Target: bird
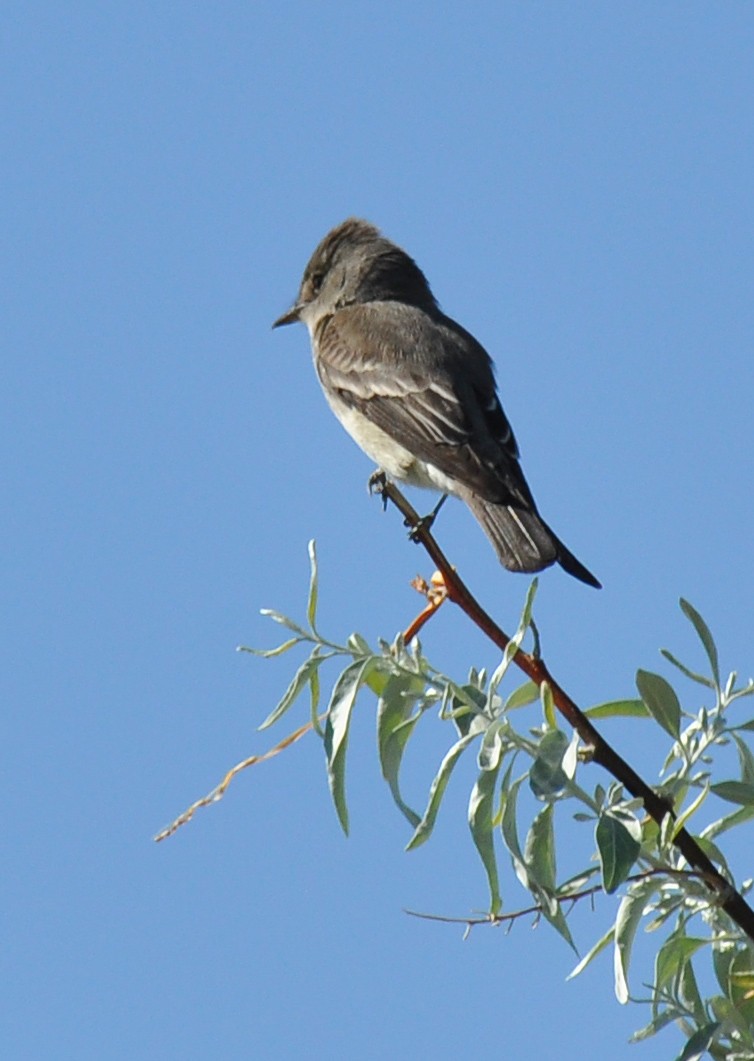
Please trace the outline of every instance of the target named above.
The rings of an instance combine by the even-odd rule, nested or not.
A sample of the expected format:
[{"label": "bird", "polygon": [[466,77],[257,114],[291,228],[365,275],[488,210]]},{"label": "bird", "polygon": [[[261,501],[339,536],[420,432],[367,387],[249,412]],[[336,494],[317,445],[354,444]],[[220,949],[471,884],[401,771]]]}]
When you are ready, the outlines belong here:
[{"label": "bird", "polygon": [[566,572],[594,588],[602,588],[595,576],[574,556],[541,517],[521,468],[518,445],[498,397],[492,358],[466,329],[443,313],[423,272],[410,256],[366,220],[351,217],[329,231],[315,249],[305,269],[296,300],[273,324],[274,328],[301,321],[308,327],[316,373],[331,410],[354,440],[389,479],[434,490],[460,498],[471,510],[492,544],[502,565],[511,571],[533,573],[558,563]]}]

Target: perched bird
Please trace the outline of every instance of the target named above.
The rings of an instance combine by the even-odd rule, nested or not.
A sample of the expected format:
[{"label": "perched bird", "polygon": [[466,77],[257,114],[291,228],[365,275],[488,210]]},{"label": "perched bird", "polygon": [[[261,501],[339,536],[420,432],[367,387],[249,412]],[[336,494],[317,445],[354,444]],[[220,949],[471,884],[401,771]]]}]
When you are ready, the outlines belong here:
[{"label": "perched bird", "polygon": [[272,327],[303,321],[310,333],[315,368],[329,405],[350,435],[389,478],[459,496],[469,507],[493,545],[502,564],[512,571],[535,572],[557,562],[571,575],[599,589],[600,583],[570,552],[541,517],[520,467],[518,447],[497,395],[492,362],[486,351],[465,329],[442,313],[423,273],[411,257],[364,220],[350,218],[325,235],[306,267],[296,302]]}]

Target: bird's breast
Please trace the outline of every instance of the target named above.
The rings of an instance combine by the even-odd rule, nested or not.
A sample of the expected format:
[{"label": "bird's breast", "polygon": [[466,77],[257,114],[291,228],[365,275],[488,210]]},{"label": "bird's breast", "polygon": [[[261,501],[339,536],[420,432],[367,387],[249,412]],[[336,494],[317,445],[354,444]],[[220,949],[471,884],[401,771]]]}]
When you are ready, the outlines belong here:
[{"label": "bird's breast", "polygon": [[427,488],[447,493],[456,493],[456,484],[431,464],[418,458],[359,411],[343,402],[337,395],[325,391],[325,395],[332,410],[346,430],[365,453],[391,478],[419,487]]}]

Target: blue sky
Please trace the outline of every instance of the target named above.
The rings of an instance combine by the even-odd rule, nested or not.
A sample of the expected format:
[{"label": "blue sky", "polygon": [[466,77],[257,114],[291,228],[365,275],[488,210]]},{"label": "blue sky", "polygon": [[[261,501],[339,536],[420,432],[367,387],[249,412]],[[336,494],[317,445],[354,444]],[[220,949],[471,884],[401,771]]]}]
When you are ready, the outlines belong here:
[{"label": "blue sky", "polygon": [[[332,225],[352,214],[367,216],[418,259],[444,309],[477,335],[495,359],[503,402],[517,432],[527,475],[546,519],[605,584],[599,594],[552,570],[542,577],[536,612],[552,671],[582,705],[631,694],[636,667],[661,668],[660,645],[701,663],[677,597],[690,598],[716,633],[724,667],[752,673],[752,396],[754,116],[751,103],[754,12],[748,3],[400,3],[8,4],[2,39],[3,412],[4,736],[4,1054],[15,1058],[456,1057],[478,1054],[667,1058],[680,1044],[674,1032],[638,1048],[624,1043],[645,1014],[615,1004],[609,959],[565,985],[574,958],[547,930],[477,931],[463,944],[459,930],[406,918],[403,907],[463,915],[487,899],[464,819],[470,773],[453,780],[433,842],[405,855],[406,828],[378,774],[371,702],[361,700],[348,756],[352,835],[344,840],[329,802],[321,750],[313,738],[236,782],[226,798],[160,847],[150,837],[235,763],[278,738],[254,731],[285,687],[292,663],[235,655],[235,645],[274,643],[261,606],[303,615],[309,538],[317,538],[322,575],[321,626],[331,636],[393,637],[420,604],[406,583],[428,563],[364,489],[371,466],[331,417],[314,378],[304,329],[269,330],[291,300],[312,247]],[[473,518],[458,503],[446,506],[437,530],[444,547],[504,626],[514,626],[528,582],[501,570]],[[449,607],[424,635],[427,655],[456,676],[498,659]],[[420,804],[448,735],[429,719],[406,766],[406,792]],[[665,752],[659,730],[615,728],[625,754],[652,780]],[[604,931],[612,908],[606,901],[576,919],[584,949]],[[527,899],[508,875],[507,908]]]}]

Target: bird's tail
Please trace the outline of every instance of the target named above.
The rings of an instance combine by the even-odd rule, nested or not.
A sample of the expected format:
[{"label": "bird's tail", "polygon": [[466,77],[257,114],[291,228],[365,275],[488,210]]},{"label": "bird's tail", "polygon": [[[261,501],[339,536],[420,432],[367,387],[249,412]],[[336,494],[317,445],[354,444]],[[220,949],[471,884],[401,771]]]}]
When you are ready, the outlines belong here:
[{"label": "bird's tail", "polygon": [[471,510],[492,543],[503,566],[510,570],[520,572],[536,572],[557,562],[567,572],[576,578],[596,588],[601,588],[601,584],[591,573],[564,545],[534,510],[488,502],[478,496],[470,496],[465,499]]}]

